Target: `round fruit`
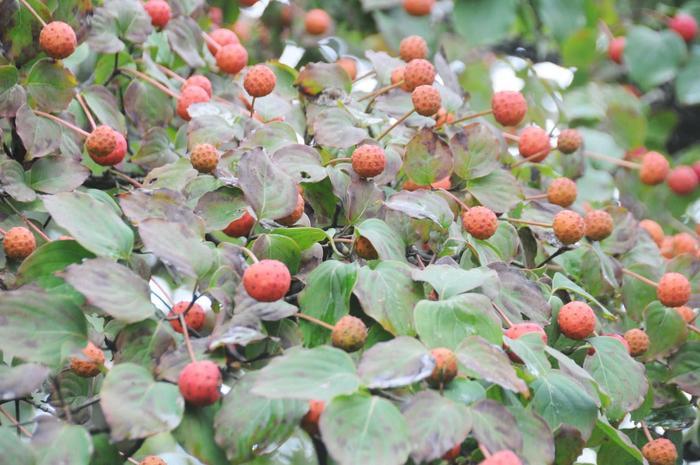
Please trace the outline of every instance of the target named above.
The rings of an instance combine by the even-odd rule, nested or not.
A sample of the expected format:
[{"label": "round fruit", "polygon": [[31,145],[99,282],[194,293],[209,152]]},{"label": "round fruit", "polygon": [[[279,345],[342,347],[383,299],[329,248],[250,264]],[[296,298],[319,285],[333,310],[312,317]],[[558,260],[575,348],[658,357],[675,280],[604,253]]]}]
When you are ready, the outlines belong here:
[{"label": "round fruit", "polygon": [[309,409],[302,419],[301,421],[301,425],[304,430],[311,435],[314,436],[319,434],[319,421],[325,407],[325,402],[320,400],[309,400]]},{"label": "round fruit", "polygon": [[386,164],[386,157],[384,151],[380,146],[369,144],[363,144],[356,148],[351,155],[352,168],[357,175],[363,178],[371,178],[377,176],[383,172]]},{"label": "round fruit", "polygon": [[660,225],[656,222],[649,219],[645,219],[639,222],[639,226],[646,231],[655,243],[660,247],[665,237],[664,232]]},{"label": "round fruit", "polygon": [[204,325],[206,315],[204,310],[200,305],[186,301],[182,301],[177,303],[176,303],[168,314],[170,324],[175,331],[179,333],[183,333],[183,328],[180,322],[180,319],[176,317],[186,311],[188,312],[183,316],[187,327],[197,331],[201,330]]},{"label": "round fruit", "polygon": [[575,129],[568,128],[561,131],[558,138],[557,143],[557,147],[559,151],[565,154],[570,154],[577,151],[581,146],[583,142],[581,134]]},{"label": "round fruit", "polygon": [[697,34],[698,30],[698,24],[694,17],[685,13],[678,13],[676,16],[670,19],[668,25],[673,30],[687,42],[689,42],[693,40]]},{"label": "round fruit", "polygon": [[204,103],[210,100],[209,94],[205,90],[198,86],[190,85],[182,89],[180,96],[177,102],[176,109],[177,114],[185,121],[189,121],[191,117],[188,110],[189,110],[190,105],[198,103]]},{"label": "round fruit", "polygon": [[679,195],[688,195],[694,191],[700,181],[694,169],[689,166],[681,166],[671,170],[667,177],[666,181],[670,189],[675,193]]},{"label": "round fruit", "polygon": [[458,372],[457,357],[450,349],[444,348],[436,348],[431,350],[431,354],[435,361],[435,366],[431,374],[427,379],[428,383],[432,386],[438,387],[441,385],[445,385],[452,381],[456,376]]},{"label": "round fruit", "polygon": [[651,441],[645,444],[642,449],[642,453],[648,461],[650,465],[674,465],[677,460],[677,451],[675,445],[669,440],[664,438],[660,438]]},{"label": "round fruit", "polygon": [[162,28],[167,25],[171,17],[171,9],[168,3],[163,0],[149,0],[144,4],[144,8],[151,18],[152,25],[157,28]]},{"label": "round fruit", "polygon": [[119,164],[125,157],[127,150],[127,142],[125,138],[121,133],[114,131],[114,133],[116,140],[116,145],[113,151],[106,156],[102,157],[96,157],[89,153],[88,154],[94,162],[102,166],[113,166]]},{"label": "round fruit", "polygon": [[353,352],[359,350],[364,344],[367,338],[368,329],[361,319],[355,317],[350,315],[346,315],[339,320],[334,326],[331,336],[332,345],[347,352]]},{"label": "round fruit", "polygon": [[220,387],[222,383],[222,377],[218,366],[212,361],[204,360],[206,361],[197,361],[188,363],[181,372],[178,379],[178,385],[180,392],[185,400],[189,403],[195,406],[204,406],[214,404],[220,397]]},{"label": "round fruit", "polygon": [[533,162],[540,162],[546,159],[551,149],[549,135],[541,128],[537,126],[529,126],[520,131],[518,146],[520,155],[524,158],[526,158]]},{"label": "round fruit", "polygon": [[239,39],[235,32],[229,29],[223,28],[219,28],[208,34],[215,44],[218,44],[218,47],[211,43],[207,43],[207,46],[211,54],[215,56],[220,48],[226,45],[232,44],[236,44],[240,43]]},{"label": "round fruit", "polygon": [[71,26],[64,22],[58,21],[52,21],[42,28],[39,38],[39,43],[42,50],[50,57],[56,59],[64,59],[71,55],[75,50],[77,46],[77,38],[75,32]]},{"label": "round fruit", "polygon": [[190,157],[190,161],[193,167],[198,171],[202,173],[210,173],[214,171],[218,165],[219,157],[217,149],[213,145],[206,143],[200,143],[193,148]]},{"label": "round fruit", "polygon": [[195,74],[197,75],[193,75],[186,79],[182,86],[182,90],[183,89],[189,86],[197,86],[205,90],[210,98],[212,95],[212,85],[210,80],[206,76]]},{"label": "round fruit", "polygon": [[325,10],[319,9],[312,9],[306,13],[305,20],[305,26],[306,32],[312,35],[322,35],[329,31],[332,24],[332,20],[329,14]]},{"label": "round fruit", "polygon": [[297,201],[295,208],[290,214],[282,218],[276,219],[277,222],[283,225],[288,226],[294,225],[303,216],[305,203],[304,199],[301,194],[298,194]]},{"label": "round fruit", "polygon": [[432,116],[441,108],[441,98],[439,90],[431,85],[420,85],[413,90],[411,96],[415,111],[422,116]]},{"label": "round fruit", "polygon": [[662,304],[669,307],[679,307],[685,305],[689,300],[691,293],[691,287],[687,278],[680,273],[670,272],[663,275],[658,284],[657,289],[657,297]]},{"label": "round fruit", "polygon": [[676,256],[684,254],[688,254],[695,255],[698,250],[698,244],[694,236],[686,232],[682,232],[677,234],[673,236],[672,241],[673,252],[673,256]]},{"label": "round fruit", "polygon": [[436,121],[435,128],[439,128],[446,124],[451,124],[454,120],[454,114],[448,111],[442,106],[434,116]]},{"label": "round fruit", "polygon": [[246,65],[248,61],[248,54],[246,49],[239,43],[235,43],[221,46],[216,54],[216,63],[220,70],[225,73],[234,75],[240,72]]},{"label": "round fruit", "polygon": [[105,125],[101,125],[93,130],[86,139],[85,146],[88,153],[91,158],[96,158],[104,157],[112,153],[115,149],[117,145],[117,138],[113,129]]},{"label": "round fruit", "polygon": [[503,450],[493,454],[488,458],[478,464],[481,465],[522,465],[522,463],[518,457],[512,452],[508,450]]},{"label": "round fruit", "polygon": [[608,237],[613,232],[613,220],[610,214],[603,210],[591,210],[586,214],[584,219],[585,225],[585,233],[586,237],[593,241],[600,241]]},{"label": "round fruit", "polygon": [[624,337],[627,342],[629,347],[629,351],[632,356],[637,356],[643,354],[648,349],[649,345],[649,338],[647,334],[642,330],[637,328],[633,328],[624,333]]},{"label": "round fruit", "polygon": [[467,209],[462,215],[462,223],[465,230],[471,235],[477,239],[485,240],[494,235],[498,228],[498,221],[494,212],[489,208],[481,206],[477,206]]},{"label": "round fruit", "polygon": [[550,203],[564,207],[568,207],[574,203],[577,197],[577,187],[575,182],[570,179],[565,177],[561,177],[552,181],[547,190],[547,198]]},{"label": "round fruit", "polygon": [[421,37],[417,35],[411,35],[401,40],[399,47],[399,54],[402,60],[409,62],[414,59],[425,59],[428,54],[428,47],[426,41]]},{"label": "round fruit", "polygon": [[684,305],[675,308],[676,312],[681,316],[686,323],[691,324],[696,317],[695,313],[691,307]]},{"label": "round fruit", "polygon": [[439,189],[445,189],[447,190],[451,188],[451,181],[449,176],[428,185],[419,185],[413,181],[409,179],[405,181],[402,187],[403,190],[412,191],[420,190]]},{"label": "round fruit", "polygon": [[662,183],[667,177],[669,170],[669,162],[663,155],[657,152],[651,151],[645,154],[643,158],[639,174],[641,182],[648,185],[654,185]]},{"label": "round fruit", "polygon": [[436,72],[435,67],[428,61],[424,59],[413,59],[404,68],[404,80],[406,91],[412,91],[419,86],[424,85],[431,86],[435,80]]},{"label": "round fruit", "polygon": [[594,313],[590,306],[583,302],[577,301],[572,301],[563,306],[560,310],[557,319],[558,324],[562,333],[571,339],[580,340],[584,339],[592,335],[595,330],[596,324],[596,318]]},{"label": "round fruit", "polygon": [[609,42],[608,49],[608,55],[610,59],[616,63],[621,64],[622,62],[625,45],[626,42],[625,37],[615,37]]},{"label": "round fruit", "polygon": [[139,461],[139,465],[167,465],[167,462],[159,457],[151,455],[146,457],[140,462]]},{"label": "round fruit", "polygon": [[451,449],[446,452],[442,457],[442,459],[447,461],[450,462],[456,459],[460,456],[461,452],[461,444],[457,444]]},{"label": "round fruit", "polygon": [[355,239],[354,248],[358,256],[367,260],[373,260],[378,258],[378,254],[376,250],[370,241],[366,238],[362,236],[359,236]]},{"label": "round fruit", "polygon": [[399,66],[392,70],[390,80],[391,78],[391,84],[394,85],[400,84],[399,88],[407,92],[411,91],[406,83],[404,79],[405,70],[405,66]]},{"label": "round fruit", "polygon": [[281,299],[288,292],[291,285],[291,275],[286,265],[278,260],[264,259],[248,267],[243,274],[243,284],[246,291],[250,296],[256,300],[263,302],[272,302]]},{"label": "round fruit", "polygon": [[249,7],[252,6],[258,2],[260,0],[239,0],[239,4],[245,7]]},{"label": "round fruit", "polygon": [[82,377],[94,377],[101,373],[100,367],[105,363],[105,356],[103,351],[93,343],[89,341],[86,347],[82,351],[81,355],[70,358],[70,367],[73,372]]},{"label": "round fruit", "polygon": [[542,340],[546,345],[548,339],[546,334],[544,330],[540,325],[533,323],[518,323],[520,324],[515,324],[506,330],[505,335],[509,338],[514,340],[519,338],[525,334],[532,333],[536,333],[540,334]]},{"label": "round fruit", "polygon": [[343,57],[338,59],[336,63],[347,73],[351,81],[356,79],[357,73],[357,61],[353,58],[347,57]]},{"label": "round fruit", "polygon": [[416,16],[425,16],[430,14],[433,6],[436,0],[403,0],[403,5],[404,9],[409,15]]},{"label": "round fruit", "polygon": [[498,123],[504,126],[516,126],[522,121],[526,114],[528,109],[527,102],[522,94],[516,91],[501,91],[494,93],[491,102],[491,107],[494,117]]},{"label": "round fruit", "polygon": [[660,252],[662,256],[669,259],[674,257],[673,248],[673,237],[664,237],[664,238],[660,246]]},{"label": "round fruit", "polygon": [[3,240],[3,248],[5,253],[8,258],[16,260],[22,260],[31,254],[36,248],[36,239],[30,230],[24,227],[14,227],[6,231]]},{"label": "round fruit", "polygon": [[254,217],[247,212],[249,211],[245,211],[242,216],[235,220],[230,223],[223,231],[227,235],[231,237],[243,237],[248,236],[255,223]]},{"label": "round fruit", "polygon": [[273,71],[266,65],[260,64],[250,67],[244,79],[243,86],[250,96],[255,97],[263,97],[270,94],[274,90],[276,83],[276,77]]},{"label": "round fruit", "polygon": [[565,245],[569,245],[579,241],[585,235],[585,222],[583,218],[575,212],[568,210],[563,210],[555,215],[553,222],[553,230],[557,238]]}]

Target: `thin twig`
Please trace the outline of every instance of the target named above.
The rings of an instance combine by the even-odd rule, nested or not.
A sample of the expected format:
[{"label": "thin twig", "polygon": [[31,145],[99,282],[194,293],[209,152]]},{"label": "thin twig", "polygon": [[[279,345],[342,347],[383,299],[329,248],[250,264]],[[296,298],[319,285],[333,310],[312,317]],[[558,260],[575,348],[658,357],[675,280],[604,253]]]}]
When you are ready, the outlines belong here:
[{"label": "thin twig", "polygon": [[505,322],[508,327],[514,326],[512,322],[501,308],[494,302],[491,303],[494,308]]},{"label": "thin twig", "polygon": [[637,273],[626,268],[622,268],[622,272],[627,275],[647,284],[651,286],[656,287],[658,286],[658,283]]},{"label": "thin twig", "polygon": [[218,51],[221,47],[221,45],[217,42],[210,36],[205,32],[203,30],[201,33],[202,38],[210,45],[216,49]]},{"label": "thin twig", "polygon": [[97,126],[93,117],[87,105],[82,96],[78,91],[76,94],[76,99],[79,103],[83,110],[91,126],[92,130],[94,130]]},{"label": "thin twig", "polygon": [[530,196],[525,198],[525,200],[530,201],[535,200],[539,200],[548,198],[548,194],[544,193],[542,194],[541,194]]},{"label": "thin twig", "polygon": [[366,73],[360,76],[355,78],[352,82],[355,83],[372,75],[376,73],[376,71],[375,70],[371,70]]},{"label": "thin twig", "polygon": [[502,217],[501,220],[507,221],[511,223],[528,225],[533,226],[547,228],[552,228],[552,224],[542,222],[526,220],[510,218],[506,218]]},{"label": "thin twig", "polygon": [[62,119],[54,115],[42,111],[36,110],[32,110],[35,114],[52,120],[74,131],[80,135],[87,138],[90,134],[81,128],[78,127],[69,122]]},{"label": "thin twig", "polygon": [[378,141],[382,139],[384,137],[396,127],[405,121],[408,117],[412,115],[415,110],[416,109],[412,109],[412,110],[408,112],[400,118],[386,130],[380,135],[378,136],[376,140]]},{"label": "thin twig", "polygon": [[179,321],[182,328],[182,333],[184,337],[187,351],[192,362],[197,362],[196,357],[193,349],[191,343],[186,322],[185,323],[184,313],[179,313],[178,316]]},{"label": "thin twig", "polygon": [[20,0],[20,1],[35,17],[42,25],[43,27],[47,27],[47,23],[45,21],[34,9],[26,0]]},{"label": "thin twig", "polygon": [[176,99],[179,99],[179,94],[173,91],[167,87],[146,74],[136,70],[128,68],[119,68],[119,70],[126,73],[141,79],[149,83],[160,90],[164,93]]},{"label": "thin twig", "polygon": [[507,139],[511,140],[515,142],[519,142],[519,136],[510,134],[511,133],[503,132],[501,133],[504,138]]},{"label": "thin twig", "polygon": [[536,160],[544,155],[546,156],[551,150],[550,148],[543,150],[536,153],[520,160],[511,165],[510,166],[511,169],[522,165],[530,161]]},{"label": "thin twig", "polygon": [[13,205],[11,203],[7,198],[4,198],[5,203],[32,229],[47,242],[52,242],[51,238],[46,235],[39,227],[35,225],[23,214]]},{"label": "thin twig", "polygon": [[641,164],[620,159],[606,155],[592,152],[586,150],[583,154],[587,157],[608,162],[620,166],[633,169],[641,169]]},{"label": "thin twig", "polygon": [[258,263],[259,261],[258,259],[253,252],[245,247],[239,245],[231,244],[233,245],[239,249],[253,261],[253,263]]},{"label": "thin twig", "polygon": [[486,458],[487,458],[491,457],[491,453],[488,450],[483,444],[479,443],[478,447],[484,456]]},{"label": "thin twig", "polygon": [[473,119],[491,114],[493,112],[491,109],[487,110],[467,115],[456,120],[449,124],[454,125],[459,124],[459,123]]},{"label": "thin twig", "polygon": [[380,95],[400,86],[405,82],[402,80],[398,82],[381,88],[377,90],[358,99],[358,101],[363,101],[372,98],[374,98]]},{"label": "thin twig", "polygon": [[324,166],[333,166],[337,164],[344,163],[351,163],[352,159],[348,157],[341,157],[343,158],[338,158],[332,159],[325,164]]},{"label": "thin twig", "polygon": [[650,432],[645,422],[643,420],[641,423],[643,430],[645,436],[649,442],[653,441],[653,437]]},{"label": "thin twig", "polygon": [[694,325],[689,323],[688,325],[687,325],[690,330],[698,334],[700,334],[700,328]]},{"label": "thin twig", "polygon": [[12,424],[14,426],[20,431],[28,437],[32,438],[32,433],[30,432],[23,426],[8,412],[3,408],[5,407],[0,406],[0,413],[2,413]]},{"label": "thin twig", "polygon": [[109,171],[114,175],[128,182],[133,186],[137,188],[143,188],[143,184],[125,174],[120,172],[113,168],[112,167]]},{"label": "thin twig", "polygon": [[187,80],[175,72],[164,66],[160,64],[157,64],[157,66],[162,72],[182,83],[183,83]]},{"label": "thin twig", "polygon": [[437,190],[442,192],[448,196],[460,205],[460,206],[465,212],[470,209],[469,208],[465,203],[453,194],[445,189],[441,188]]},{"label": "thin twig", "polygon": [[334,326],[328,323],[300,312],[294,315],[300,318],[301,318],[332,331],[334,330]]},{"label": "thin twig", "polygon": [[157,281],[156,279],[151,278],[151,281],[156,287],[158,289],[163,293],[163,297],[169,301],[171,307],[174,305],[174,301],[172,299],[164,289]]},{"label": "thin twig", "polygon": [[254,114],[255,114],[254,107],[256,99],[257,98],[253,96],[251,103],[250,115],[248,116],[251,118],[253,118]]}]

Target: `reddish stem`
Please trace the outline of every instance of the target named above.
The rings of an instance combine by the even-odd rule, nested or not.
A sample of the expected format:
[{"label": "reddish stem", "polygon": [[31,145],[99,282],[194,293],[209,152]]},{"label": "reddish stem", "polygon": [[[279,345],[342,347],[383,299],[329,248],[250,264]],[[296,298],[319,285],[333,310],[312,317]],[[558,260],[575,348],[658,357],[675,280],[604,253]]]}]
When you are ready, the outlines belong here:
[{"label": "reddish stem", "polygon": [[76,93],[76,98],[83,110],[91,126],[92,130],[94,130],[97,126],[93,117],[84,99],[80,93]]},{"label": "reddish stem", "polygon": [[91,134],[80,128],[69,122],[51,114],[42,111],[36,110],[32,110],[35,114],[52,120],[74,131],[83,137],[87,137]]}]

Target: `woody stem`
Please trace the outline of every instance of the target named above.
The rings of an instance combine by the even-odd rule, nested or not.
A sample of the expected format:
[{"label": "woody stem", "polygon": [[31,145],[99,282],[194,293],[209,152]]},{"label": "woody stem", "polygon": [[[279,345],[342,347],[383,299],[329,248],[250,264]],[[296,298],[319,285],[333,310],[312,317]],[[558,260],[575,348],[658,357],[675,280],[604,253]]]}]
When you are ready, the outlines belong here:
[{"label": "woody stem", "polygon": [[487,110],[467,115],[452,122],[451,124],[453,125],[466,121],[476,118],[488,115],[492,113],[491,109]]},{"label": "woody stem", "polygon": [[509,218],[499,218],[506,221],[507,221],[511,223],[528,225],[533,226],[547,228],[552,228],[552,224],[548,223],[541,222],[528,220]]},{"label": "woody stem", "polygon": [[396,127],[405,121],[415,110],[416,109],[412,109],[412,110],[408,112],[400,118],[386,130],[379,136],[377,137],[377,141],[381,140],[384,137]]},{"label": "woody stem", "polygon": [[45,21],[34,9],[26,0],[20,0],[20,1],[45,28],[47,24]]},{"label": "woody stem", "polygon": [[300,318],[301,318],[332,331],[334,330],[334,326],[328,323],[300,312],[294,315]]},{"label": "woody stem", "polygon": [[74,131],[80,135],[87,138],[90,134],[82,129],[76,126],[71,123],[51,114],[41,111],[37,110],[33,110],[35,114],[52,120]]},{"label": "woody stem", "polygon": [[128,68],[119,68],[119,70],[126,73],[141,79],[149,83],[160,90],[164,93],[178,100],[179,95],[151,77],[146,74],[136,70]]},{"label": "woody stem", "polygon": [[91,126],[92,130],[94,130],[97,126],[93,117],[84,99],[80,93],[76,93],[76,99],[79,103],[83,110]]},{"label": "woody stem", "polygon": [[647,284],[651,286],[656,287],[658,286],[658,283],[626,268],[622,268],[622,272],[627,275]]},{"label": "woody stem", "polygon": [[584,151],[584,155],[590,158],[608,162],[620,166],[633,169],[638,169],[642,168],[640,164],[620,159],[606,155],[592,152],[588,151]]}]

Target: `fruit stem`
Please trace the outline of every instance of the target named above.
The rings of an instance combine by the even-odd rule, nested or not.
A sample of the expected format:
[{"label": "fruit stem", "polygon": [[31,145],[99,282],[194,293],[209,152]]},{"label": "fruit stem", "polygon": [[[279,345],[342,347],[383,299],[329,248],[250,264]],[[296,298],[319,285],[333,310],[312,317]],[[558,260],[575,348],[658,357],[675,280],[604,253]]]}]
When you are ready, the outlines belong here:
[{"label": "fruit stem", "polygon": [[167,75],[173,78],[182,83],[183,83],[187,80],[175,72],[164,66],[160,64],[157,64],[158,68]]},{"label": "fruit stem", "polygon": [[688,325],[687,325],[690,330],[698,334],[700,334],[700,328],[694,325],[689,323]]},{"label": "fruit stem", "polygon": [[502,309],[494,302],[491,303],[494,308],[505,322],[507,325],[507,327],[512,327],[513,325],[512,321],[511,321]]},{"label": "fruit stem", "polygon": [[548,153],[551,149],[546,149],[529,156],[530,157],[523,158],[519,160],[510,166],[511,169],[514,168],[518,167],[528,162]]},{"label": "fruit stem", "polygon": [[455,125],[462,122],[470,120],[476,118],[492,114],[492,110],[488,109],[483,111],[467,115],[456,120],[449,124]]},{"label": "fruit stem", "polygon": [[149,83],[163,92],[168,95],[176,99],[180,98],[178,94],[146,74],[136,70],[128,68],[119,68],[120,71],[131,75],[139,78]]},{"label": "fruit stem", "polygon": [[20,1],[35,17],[42,25],[43,27],[47,27],[47,23],[45,21],[34,9],[26,0],[20,0]]},{"label": "fruit stem", "polygon": [[183,331],[183,335],[185,340],[187,351],[192,362],[197,362],[196,357],[193,349],[191,343],[187,326],[185,320],[184,316],[184,312],[178,314],[178,318]]},{"label": "fruit stem", "polygon": [[4,200],[7,205],[32,229],[47,242],[53,241],[39,228],[35,225],[23,214],[13,205],[11,203],[6,197]]},{"label": "fruit stem", "polygon": [[119,454],[123,457],[130,463],[134,464],[135,465],[140,465],[140,462],[135,459],[132,457],[128,456],[124,453],[120,451],[119,450]]},{"label": "fruit stem", "polygon": [[645,437],[646,437],[649,442],[653,441],[653,438],[645,422],[643,421],[641,421],[641,425],[643,429]]},{"label": "fruit stem", "polygon": [[608,39],[609,40],[615,39],[614,38],[614,36],[607,24],[601,19],[599,22],[599,25],[602,30]]},{"label": "fruit stem", "polygon": [[508,139],[515,142],[519,142],[519,136],[513,135],[509,133],[505,132],[501,132],[502,136],[506,139]]},{"label": "fruit stem", "polygon": [[469,208],[467,205],[456,196],[450,192],[445,189],[441,188],[437,189],[445,194],[457,203],[459,204],[462,209],[466,212]]},{"label": "fruit stem", "polygon": [[218,51],[221,47],[219,43],[215,41],[212,37],[207,34],[206,32],[202,31],[201,34],[202,38],[206,41],[205,42],[213,47]]},{"label": "fruit stem", "polygon": [[656,287],[658,286],[658,283],[626,268],[622,268],[622,272],[627,275],[632,277],[651,286]]},{"label": "fruit stem", "polygon": [[552,228],[552,224],[548,223],[541,222],[528,220],[509,218],[499,218],[502,220],[517,224],[521,224],[539,227],[546,228]]},{"label": "fruit stem", "polygon": [[174,304],[173,300],[161,285],[155,279],[151,278],[150,282],[152,282],[157,289],[162,293],[164,298],[169,302],[172,307]]},{"label": "fruit stem", "polygon": [[112,169],[109,170],[112,174],[128,182],[133,186],[137,188],[143,188],[143,184],[132,178],[131,177],[112,168]]},{"label": "fruit stem", "polygon": [[386,130],[378,137],[377,136],[377,141],[381,140],[384,137],[396,127],[400,124],[402,123],[410,116],[414,113],[415,109],[412,109],[400,118]]},{"label": "fruit stem", "polygon": [[396,83],[383,87],[377,90],[358,99],[358,101],[363,101],[372,98],[374,98],[402,85],[405,82],[402,80]]},{"label": "fruit stem", "polygon": [[238,245],[234,245],[240,250],[251,259],[253,263],[258,263],[259,261],[258,259],[253,252],[245,247]]},{"label": "fruit stem", "polygon": [[36,110],[32,110],[35,114],[52,120],[74,131],[84,137],[88,137],[90,134],[81,128],[76,126],[71,123],[53,115],[42,111]]},{"label": "fruit stem", "polygon": [[334,326],[328,323],[300,312],[294,315],[300,318],[301,318],[332,331],[334,330]]},{"label": "fruit stem", "polygon": [[640,169],[641,165],[640,164],[620,159],[606,155],[592,152],[586,150],[584,153],[585,156],[595,159],[608,162],[620,166],[633,169]]},{"label": "fruit stem", "polygon": [[542,193],[544,194],[540,194],[531,196],[525,198],[525,200],[529,201],[534,200],[538,200],[545,199],[549,196],[545,193]]},{"label": "fruit stem", "polygon": [[0,413],[1,413],[20,431],[25,435],[30,438],[32,437],[32,433],[30,432],[23,426],[2,406],[0,406]]},{"label": "fruit stem", "polygon": [[336,158],[331,160],[327,162],[324,166],[333,166],[337,164],[344,163],[349,163],[353,160],[352,159],[348,157],[343,157],[339,158]]},{"label": "fruit stem", "polygon": [[353,243],[354,241],[353,239],[349,238],[334,238],[335,243],[336,242],[347,243]]},{"label": "fruit stem", "polygon": [[76,99],[79,103],[83,110],[91,126],[92,130],[94,130],[97,126],[93,117],[84,99],[81,94],[78,92],[76,94]]},{"label": "fruit stem", "polygon": [[5,236],[7,233],[4,229],[0,228],[0,234],[3,236]]},{"label": "fruit stem", "polygon": [[375,70],[371,70],[366,73],[358,77],[351,82],[355,83],[372,75],[376,73],[376,71]]},{"label": "fruit stem", "polygon": [[478,445],[480,451],[481,451],[485,458],[490,458],[492,454],[491,454],[485,446],[481,444]]},{"label": "fruit stem", "polygon": [[251,102],[250,117],[251,118],[253,118],[255,113],[254,108],[255,103],[256,99],[256,97],[253,97]]}]

